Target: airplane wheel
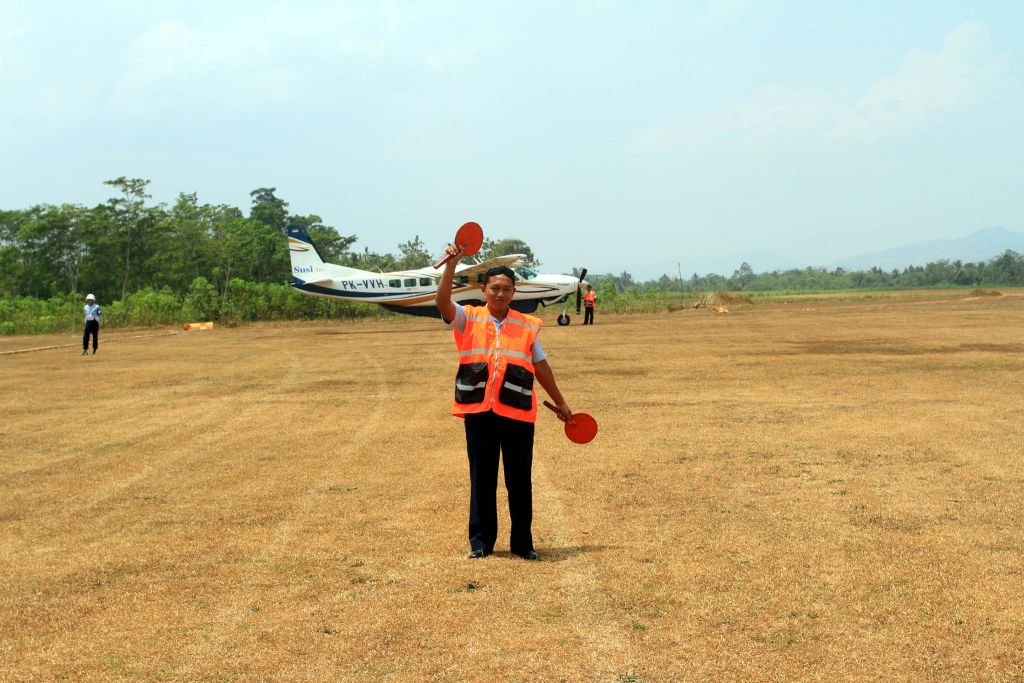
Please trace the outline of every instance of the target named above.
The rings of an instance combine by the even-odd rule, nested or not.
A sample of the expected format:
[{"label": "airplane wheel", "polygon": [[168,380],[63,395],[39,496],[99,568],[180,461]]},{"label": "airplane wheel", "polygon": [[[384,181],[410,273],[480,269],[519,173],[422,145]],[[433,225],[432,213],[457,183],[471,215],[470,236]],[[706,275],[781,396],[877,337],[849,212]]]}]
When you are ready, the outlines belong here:
[{"label": "airplane wheel", "polygon": [[570,317],[566,314],[563,313],[558,316],[557,321],[558,326],[566,326],[570,324]]}]

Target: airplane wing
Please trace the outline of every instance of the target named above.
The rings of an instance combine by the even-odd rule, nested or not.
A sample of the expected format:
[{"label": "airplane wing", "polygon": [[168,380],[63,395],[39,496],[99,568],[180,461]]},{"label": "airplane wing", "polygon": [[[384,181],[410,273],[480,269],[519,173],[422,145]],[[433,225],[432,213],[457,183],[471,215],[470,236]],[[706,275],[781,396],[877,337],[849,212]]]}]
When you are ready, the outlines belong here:
[{"label": "airplane wing", "polygon": [[502,266],[514,267],[527,257],[523,254],[511,254],[492,258],[477,264],[471,264],[465,267],[456,269],[455,275],[472,277],[482,273],[493,267]]}]

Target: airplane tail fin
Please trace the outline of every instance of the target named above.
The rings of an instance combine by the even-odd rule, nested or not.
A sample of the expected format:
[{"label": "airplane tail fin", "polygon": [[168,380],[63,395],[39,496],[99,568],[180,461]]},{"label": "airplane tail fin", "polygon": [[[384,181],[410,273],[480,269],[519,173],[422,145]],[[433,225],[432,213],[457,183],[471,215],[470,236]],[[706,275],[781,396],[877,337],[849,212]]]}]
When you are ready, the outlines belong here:
[{"label": "airplane tail fin", "polygon": [[288,244],[293,276],[306,281],[314,279],[325,274],[325,263],[312,241],[305,227],[297,225],[288,225],[287,230]]},{"label": "airplane tail fin", "polygon": [[335,277],[343,277],[362,274],[364,271],[336,264],[325,262],[309,235],[305,227],[295,224],[287,226],[288,245],[292,271],[293,285],[295,280],[308,284],[326,282]]}]

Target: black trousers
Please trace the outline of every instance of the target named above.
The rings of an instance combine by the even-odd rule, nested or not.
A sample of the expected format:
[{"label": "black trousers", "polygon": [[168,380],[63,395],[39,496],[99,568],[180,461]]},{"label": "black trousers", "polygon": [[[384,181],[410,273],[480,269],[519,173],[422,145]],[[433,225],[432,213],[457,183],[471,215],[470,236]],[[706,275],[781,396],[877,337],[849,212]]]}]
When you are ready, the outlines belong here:
[{"label": "black trousers", "polygon": [[593,324],[594,314],[594,307],[586,307],[584,310],[584,320],[583,325]]},{"label": "black trousers", "polygon": [[85,327],[83,337],[83,351],[87,350],[90,336],[92,336],[92,346],[94,353],[97,349],[98,343],[99,320],[90,320],[85,322]]},{"label": "black trousers", "polygon": [[531,479],[534,431],[534,424],[505,417],[489,412],[465,415],[465,424],[471,488],[469,518],[469,542],[472,550],[482,550],[487,553],[493,552],[498,532],[496,497],[499,457],[499,450],[504,469],[504,475],[508,498],[511,523],[509,548],[514,553],[525,554],[533,550],[532,531],[532,488]]}]

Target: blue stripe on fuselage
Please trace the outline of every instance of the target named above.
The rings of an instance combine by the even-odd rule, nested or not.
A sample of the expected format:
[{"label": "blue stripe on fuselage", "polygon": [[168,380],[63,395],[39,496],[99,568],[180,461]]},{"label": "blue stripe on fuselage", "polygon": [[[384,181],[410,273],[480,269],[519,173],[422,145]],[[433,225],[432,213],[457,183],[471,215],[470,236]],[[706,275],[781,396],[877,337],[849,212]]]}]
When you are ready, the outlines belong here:
[{"label": "blue stripe on fuselage", "polygon": [[[330,298],[349,299],[355,298],[367,303],[376,303],[396,312],[429,317],[441,317],[435,305],[403,306],[398,303],[388,303],[398,298],[412,295],[415,293],[403,292],[388,293],[378,292],[362,292],[349,290],[341,291],[307,283],[301,279],[293,277],[291,284],[294,288],[309,294],[322,295]],[[522,300],[513,300],[510,307],[522,313],[532,313],[537,310],[539,303],[538,299]],[[477,299],[459,301],[460,305],[484,305],[484,301]]]},{"label": "blue stripe on fuselage", "polygon": [[334,298],[349,299],[354,298],[371,300],[370,303],[373,303],[375,299],[384,301],[391,300],[397,297],[403,297],[415,295],[417,293],[403,292],[388,293],[379,291],[375,292],[370,291],[362,292],[355,290],[340,290],[323,287],[318,285],[308,284],[303,280],[293,277],[291,285],[295,288],[308,293],[322,295]]}]

